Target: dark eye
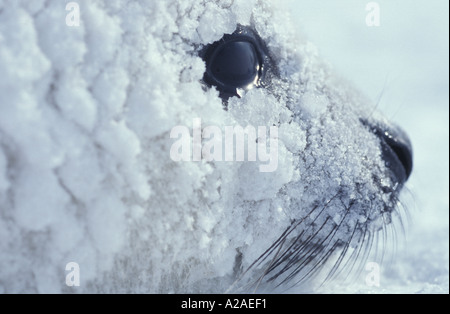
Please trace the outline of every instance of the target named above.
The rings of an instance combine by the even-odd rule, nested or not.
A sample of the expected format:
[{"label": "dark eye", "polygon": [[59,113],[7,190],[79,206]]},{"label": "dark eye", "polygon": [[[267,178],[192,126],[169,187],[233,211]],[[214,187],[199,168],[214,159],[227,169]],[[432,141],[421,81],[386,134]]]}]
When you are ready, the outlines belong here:
[{"label": "dark eye", "polygon": [[208,74],[210,75],[220,83],[235,88],[242,88],[250,84],[254,84],[258,77],[259,76],[260,62],[254,46],[252,43],[243,41],[234,41],[223,45],[211,59],[208,64],[207,67]]},{"label": "dark eye", "polygon": [[240,26],[232,35],[226,35],[219,41],[209,45],[201,52],[201,56],[206,64],[206,71],[204,77],[204,81],[211,86],[216,86],[220,92],[220,96],[225,100],[233,96],[239,96],[239,90],[248,90],[262,85],[266,67],[265,65],[267,57],[260,38],[249,28]]}]

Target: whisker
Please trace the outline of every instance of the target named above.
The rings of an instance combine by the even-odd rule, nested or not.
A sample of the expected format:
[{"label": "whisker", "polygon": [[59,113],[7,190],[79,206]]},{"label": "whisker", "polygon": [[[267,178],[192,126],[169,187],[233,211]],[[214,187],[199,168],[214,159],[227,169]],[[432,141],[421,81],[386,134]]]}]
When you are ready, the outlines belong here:
[{"label": "whisker", "polygon": [[[297,281],[292,285],[294,286],[305,280],[307,278],[312,276],[316,271],[319,265],[321,265],[334,251],[339,241],[335,241],[331,249],[326,250],[330,245],[335,235],[342,225],[350,211],[350,210],[353,205],[350,205],[346,210],[345,214],[341,220],[338,225],[335,225],[325,238],[320,242],[316,243],[316,245],[311,247],[301,259],[295,259],[298,265],[285,280],[282,281],[278,286],[288,281],[295,277],[298,273],[302,271],[305,266],[315,259],[318,259],[309,271],[304,275]],[[314,239],[318,233],[322,230],[324,226],[328,223],[329,216],[324,223],[318,231],[314,236]],[[323,252],[326,252],[321,256],[319,255]],[[327,245],[324,243],[328,241]],[[298,262],[303,261],[300,263]]]},{"label": "whisker", "polygon": [[[254,290],[254,293],[256,293],[256,291],[260,285],[263,279],[268,272],[271,266],[271,265],[281,250],[282,249],[282,245],[281,244],[278,250],[271,263],[271,264],[269,264],[266,270],[259,279]],[[284,241],[283,242],[284,244]]]},{"label": "whisker", "polygon": [[[357,250],[353,251],[346,263],[345,267],[350,267],[347,276],[345,276],[344,280],[348,280],[348,277],[352,272],[355,265],[358,260],[362,250],[363,246],[364,245],[360,244]],[[357,240],[358,243],[363,243],[362,241],[364,241],[367,237],[368,229],[366,226],[363,230],[365,231],[361,234],[360,239]],[[351,264],[347,264],[350,263],[351,261]]]},{"label": "whisker", "polygon": [[[295,257],[299,255],[299,253],[303,253],[302,249],[308,244],[309,244],[311,240],[315,238],[316,235],[320,232],[327,222],[329,218],[327,218],[320,228],[316,231],[316,233],[309,237],[307,241],[308,242],[302,243],[302,244],[298,250],[298,251],[294,257]],[[267,280],[271,281],[275,279],[280,275],[291,268],[293,264],[297,264],[298,262],[299,261],[294,258],[292,258],[290,262],[285,267],[270,278]],[[303,264],[301,264],[295,269],[298,269]],[[287,280],[286,279],[282,281],[284,282],[283,283]],[[291,278],[291,274],[290,276],[287,278]],[[310,251],[306,252],[307,253]]]},{"label": "whisker", "polygon": [[[344,216],[341,220],[339,224],[334,227],[333,229],[322,242],[321,245],[322,246],[329,236],[332,235],[328,244],[326,245],[329,246],[334,237],[337,233],[337,232],[340,228],[345,220],[351,209],[353,205],[350,205],[346,210],[346,212]],[[328,252],[323,256],[327,258],[331,255],[332,251],[329,255]],[[339,241],[335,241],[333,248],[339,243]],[[308,275],[312,272],[310,270],[307,275]],[[319,259],[319,264],[320,262],[323,259]],[[317,268],[314,265],[313,269]],[[301,281],[300,279],[299,283]]]},{"label": "whisker", "polygon": [[[291,220],[291,224],[284,230],[280,237],[240,274],[227,291],[238,291],[251,289],[253,293],[271,287],[287,291],[313,279],[315,275],[319,274],[324,265],[336,253],[331,268],[324,273],[324,277],[319,284],[320,288],[341,276],[344,281],[353,280],[359,277],[364,270],[370,257],[375,262],[383,263],[389,255],[386,250],[393,248],[394,254],[397,250],[399,232],[404,235],[407,231],[403,220],[408,220],[408,211],[405,206],[398,198],[398,192],[394,189],[385,189],[384,193],[390,196],[390,202],[394,207],[386,206],[383,211],[379,214],[379,204],[368,202],[362,203],[352,200],[348,200],[346,195],[342,191],[343,187],[321,206],[316,205],[305,215],[301,218]],[[330,206],[341,208],[342,212],[339,222],[335,222],[329,211]],[[350,215],[354,208],[364,214],[368,220],[351,222],[355,217]],[[370,221],[378,218],[381,213],[382,227],[377,231],[372,231]],[[338,235],[343,226],[347,226],[348,238],[343,239]],[[249,274],[255,269],[255,279],[250,279]],[[399,220],[399,227],[395,226],[394,221]],[[391,242],[395,244],[391,247],[387,246]],[[272,283],[266,287],[262,284]]]},{"label": "whisker", "polygon": [[[325,284],[325,282],[329,281],[333,278],[338,277],[341,272],[342,272],[342,268],[340,266],[343,260],[346,255],[357,229],[358,229],[358,222],[355,226],[350,238],[346,243],[338,259],[333,267],[326,277],[321,285],[321,286]],[[341,270],[336,274],[336,273],[339,269],[340,268]]]}]

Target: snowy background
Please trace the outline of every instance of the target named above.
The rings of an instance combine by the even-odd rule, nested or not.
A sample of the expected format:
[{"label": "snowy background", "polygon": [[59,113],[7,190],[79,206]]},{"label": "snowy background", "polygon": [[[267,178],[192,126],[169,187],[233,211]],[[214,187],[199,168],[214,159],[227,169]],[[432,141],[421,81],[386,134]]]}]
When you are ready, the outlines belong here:
[{"label": "snowy background", "polygon": [[381,22],[380,27],[367,27],[365,21],[367,13],[364,8],[369,1],[357,0],[342,0],[298,1],[292,0],[284,3],[291,12],[292,20],[300,31],[305,33],[319,48],[322,54],[339,72],[352,81],[368,95],[388,118],[406,130],[412,140],[414,152],[414,170],[403,196],[411,215],[405,236],[400,238],[393,262],[383,265],[379,288],[368,288],[364,284],[364,276],[353,286],[342,287],[348,292],[397,293],[448,293],[449,289],[449,90],[449,2],[444,0],[379,0]]}]

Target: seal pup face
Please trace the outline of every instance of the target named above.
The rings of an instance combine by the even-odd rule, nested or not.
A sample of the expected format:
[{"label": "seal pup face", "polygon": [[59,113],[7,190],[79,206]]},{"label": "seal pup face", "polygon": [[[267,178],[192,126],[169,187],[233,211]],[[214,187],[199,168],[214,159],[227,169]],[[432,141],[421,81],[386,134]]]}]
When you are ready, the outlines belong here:
[{"label": "seal pup face", "polygon": [[[352,266],[359,260],[364,261],[378,232],[390,224],[399,202],[399,194],[412,172],[412,145],[407,135],[398,127],[373,114],[368,115],[360,109],[370,106],[367,100],[363,100],[348,86],[336,80],[323,64],[315,63],[316,68],[309,69],[304,60],[311,58],[311,51],[291,55],[287,52],[281,60],[257,33],[255,25],[247,26],[238,25],[236,31],[231,34],[225,34],[220,40],[207,45],[199,52],[206,65],[203,81],[208,88],[217,88],[226,110],[245,122],[253,121],[252,109],[242,109],[248,106],[259,106],[258,101],[252,101],[248,91],[255,89],[265,89],[260,92],[273,97],[273,103],[266,102],[263,110],[272,105],[279,110],[271,122],[279,126],[286,125],[299,127],[298,132],[306,137],[305,146],[299,141],[288,148],[293,154],[294,168],[299,171],[300,179],[287,183],[276,194],[284,200],[282,208],[288,208],[291,222],[278,239],[245,270],[238,271],[238,278],[231,289],[246,277],[251,277],[240,289],[257,288],[261,286],[277,287],[302,283],[314,276],[331,256],[335,256],[334,264],[324,278],[328,280],[336,274],[344,260]],[[247,275],[259,266],[259,275]],[[236,261],[239,270],[243,257],[239,255]],[[354,253],[348,254],[349,248]]]},{"label": "seal pup face", "polygon": [[[263,0],[177,1],[79,0],[80,22],[77,27],[75,12],[69,12],[69,23],[64,25],[65,3],[61,1],[0,2],[0,252],[0,262],[11,267],[0,267],[0,292],[74,292],[64,281],[64,270],[69,261],[81,266],[81,292],[204,292],[251,291],[255,288],[298,285],[323,268],[330,276],[343,266],[361,260],[381,229],[385,230],[396,211],[399,193],[412,168],[410,143],[404,134],[374,112],[374,106],[341,78],[320,58],[316,48],[310,42],[293,32],[277,1]],[[174,130],[187,130],[188,139],[200,136],[205,144],[222,143],[221,131],[239,126],[275,127],[276,133],[257,135],[258,147],[269,149],[276,142],[276,157],[262,161],[174,160],[171,156]],[[260,165],[276,160],[272,171],[260,172]]]}]

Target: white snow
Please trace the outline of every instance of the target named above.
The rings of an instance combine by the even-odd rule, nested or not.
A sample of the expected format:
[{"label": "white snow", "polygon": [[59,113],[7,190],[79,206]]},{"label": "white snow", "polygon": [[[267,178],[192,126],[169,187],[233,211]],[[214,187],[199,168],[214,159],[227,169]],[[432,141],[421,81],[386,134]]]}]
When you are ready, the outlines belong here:
[{"label": "white snow", "polygon": [[[317,202],[326,202],[344,186],[348,197],[330,205],[331,210],[317,219],[317,224],[330,220],[337,224],[342,220],[345,203],[356,197],[366,200],[380,192],[372,180],[372,170],[381,176],[382,163],[377,139],[359,123],[359,118],[370,116],[373,105],[336,76],[319,55],[319,50],[292,27],[286,9],[314,7],[308,0],[298,6],[274,1],[173,1],[79,0],[81,26],[66,26],[66,1],[0,1],[0,292],[76,293],[81,292],[224,292],[229,288],[235,261],[241,256],[244,269],[262,254],[295,219],[303,218]],[[195,50],[234,31],[237,24],[251,24],[266,42],[282,78],[274,80],[268,89],[252,89],[240,99],[232,98],[226,112],[215,88],[205,90],[200,83],[205,67]],[[179,125],[191,127],[194,118],[201,118],[203,126],[279,126],[278,169],[272,173],[261,173],[254,162],[175,162],[170,159],[170,130]],[[416,250],[399,256],[403,274],[387,269],[388,292],[448,292],[448,222],[419,212],[420,224],[412,235]],[[434,172],[426,154],[436,151],[442,168],[430,185],[411,179],[411,195],[430,195],[420,199],[434,214],[448,217],[448,152],[438,155],[448,142],[448,108],[442,109],[442,91],[435,99],[434,110],[422,109],[420,122],[431,126],[428,134],[411,125],[406,129],[425,149],[415,147],[418,173],[425,173],[425,181]],[[371,212],[365,215],[363,208],[355,208],[336,235],[336,239],[346,239],[354,226],[366,218],[380,219],[383,199],[376,199]],[[80,264],[80,287],[66,287],[66,265],[69,261]],[[348,292],[365,291],[363,287],[351,287]],[[325,236],[333,227],[328,224],[322,229]],[[423,266],[422,276],[410,277]],[[436,137],[443,140],[442,145],[433,144]],[[435,243],[430,251],[426,245],[429,241]],[[432,225],[434,232],[422,235]],[[416,98],[427,99],[417,91]],[[446,126],[446,136],[439,125]],[[434,65],[429,75],[439,68]]]}]

